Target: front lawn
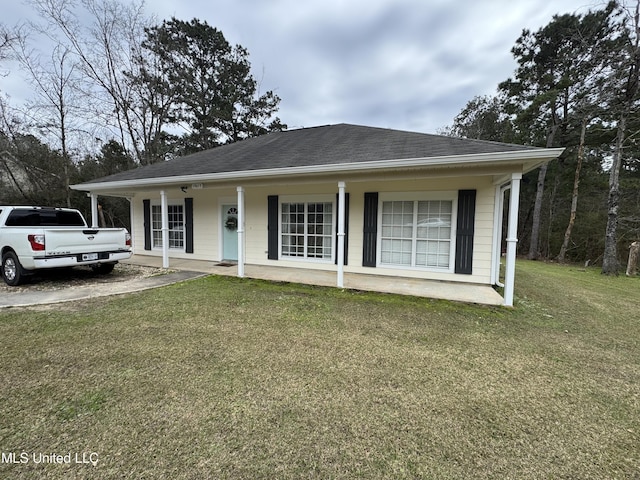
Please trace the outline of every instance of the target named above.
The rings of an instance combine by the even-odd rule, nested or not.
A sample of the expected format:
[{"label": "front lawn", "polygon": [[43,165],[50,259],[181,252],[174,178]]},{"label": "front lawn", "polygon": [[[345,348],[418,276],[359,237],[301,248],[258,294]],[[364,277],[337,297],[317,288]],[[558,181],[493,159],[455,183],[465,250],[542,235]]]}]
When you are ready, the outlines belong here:
[{"label": "front lawn", "polygon": [[252,479],[347,478],[637,478],[640,474],[640,278],[605,278],[595,270],[519,261],[514,310],[423,299],[219,277],[210,277],[138,294],[38,309],[0,310],[0,478],[248,478]]}]

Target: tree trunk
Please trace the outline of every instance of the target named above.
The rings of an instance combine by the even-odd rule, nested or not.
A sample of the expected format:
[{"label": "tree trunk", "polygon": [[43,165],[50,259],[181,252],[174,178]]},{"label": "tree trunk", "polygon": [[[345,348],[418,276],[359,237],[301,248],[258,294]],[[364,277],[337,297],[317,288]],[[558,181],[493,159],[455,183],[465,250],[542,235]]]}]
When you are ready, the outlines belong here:
[{"label": "tree trunk", "polygon": [[626,274],[628,276],[635,276],[637,273],[638,264],[638,260],[640,255],[640,242],[637,241],[631,244]]},{"label": "tree trunk", "polygon": [[[540,224],[542,207],[544,192],[544,187],[548,163],[546,163],[540,167],[537,184],[536,197],[534,206],[532,226],[530,245],[529,252],[526,259],[533,260],[538,259],[540,255],[539,248]],[[553,114],[553,124],[547,136],[546,147],[551,148],[553,144],[554,138],[559,125],[555,114]]]},{"label": "tree trunk", "polygon": [[69,166],[66,162],[69,160],[65,157],[64,174],[64,184],[66,203],[67,208],[71,208],[72,207],[71,200],[70,177],[69,170]]},{"label": "tree trunk", "polygon": [[99,226],[100,228],[104,228],[107,226],[106,223],[103,210],[102,205],[98,205],[99,222]]},{"label": "tree trunk", "polygon": [[623,111],[618,124],[616,142],[612,165],[610,170],[608,204],[608,212],[605,239],[605,246],[602,269],[602,273],[608,275],[618,275],[620,267],[617,252],[617,228],[619,201],[619,175],[621,167],[623,146],[626,126],[627,113]]},{"label": "tree trunk", "polygon": [[576,169],[575,174],[569,223],[565,232],[562,246],[557,257],[557,261],[563,263],[565,259],[573,227],[574,227],[576,217],[580,176],[581,169],[584,157],[584,148],[586,132],[587,118],[584,118],[582,122],[581,129],[580,142],[578,152]]},{"label": "tree trunk", "polygon": [[[3,160],[4,165],[7,172],[10,178],[24,199],[27,200],[30,198],[21,187],[20,183],[14,174],[7,160]],[[8,155],[17,168],[18,162],[13,155],[6,151],[0,153],[2,155]]]},{"label": "tree trunk", "polygon": [[624,92],[623,105],[618,123],[615,149],[613,155],[613,161],[610,171],[608,206],[608,215],[605,238],[605,247],[603,259],[602,273],[609,275],[618,275],[620,267],[617,254],[617,230],[619,199],[619,176],[622,164],[626,125],[637,97],[640,78],[640,0],[637,0],[633,20],[634,35],[631,56],[631,62]]},{"label": "tree trunk", "polygon": [[540,167],[537,184],[536,197],[534,207],[533,215],[531,236],[529,252],[527,256],[528,260],[534,260],[538,259],[540,255],[539,248],[539,239],[541,215],[545,179],[548,166],[548,164],[546,163]]}]

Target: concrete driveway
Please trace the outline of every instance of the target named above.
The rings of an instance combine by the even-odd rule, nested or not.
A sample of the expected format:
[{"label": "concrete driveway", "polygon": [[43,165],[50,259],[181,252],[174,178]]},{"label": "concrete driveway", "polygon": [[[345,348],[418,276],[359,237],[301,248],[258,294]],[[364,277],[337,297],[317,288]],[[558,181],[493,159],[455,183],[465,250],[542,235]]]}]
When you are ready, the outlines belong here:
[{"label": "concrete driveway", "polygon": [[6,287],[3,283],[0,293],[0,308],[33,306],[91,299],[99,297],[123,294],[141,291],[188,280],[206,275],[206,273],[182,270],[173,272],[141,277],[117,278],[112,281],[108,279],[100,281],[90,278],[85,281],[73,282],[73,286],[68,286],[62,279],[57,286],[55,279],[47,283],[48,288],[42,288],[38,283],[28,284],[14,288]]}]

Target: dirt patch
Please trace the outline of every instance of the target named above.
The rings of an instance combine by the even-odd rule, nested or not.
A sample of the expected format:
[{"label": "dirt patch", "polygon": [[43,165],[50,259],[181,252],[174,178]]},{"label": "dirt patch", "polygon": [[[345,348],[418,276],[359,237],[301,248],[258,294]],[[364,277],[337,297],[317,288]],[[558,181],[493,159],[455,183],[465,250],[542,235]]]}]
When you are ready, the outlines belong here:
[{"label": "dirt patch", "polygon": [[16,287],[10,287],[0,280],[0,294],[39,291],[55,291],[73,288],[113,284],[167,274],[175,270],[171,270],[127,264],[117,264],[112,273],[104,275],[94,272],[90,267],[84,266],[62,269],[41,270],[29,277],[24,284]]}]

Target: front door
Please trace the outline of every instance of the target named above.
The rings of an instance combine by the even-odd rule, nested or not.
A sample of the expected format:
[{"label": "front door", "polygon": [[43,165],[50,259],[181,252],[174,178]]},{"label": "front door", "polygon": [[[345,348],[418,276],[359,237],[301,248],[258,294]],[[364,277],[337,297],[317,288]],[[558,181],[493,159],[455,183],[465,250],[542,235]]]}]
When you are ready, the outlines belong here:
[{"label": "front door", "polygon": [[238,257],[238,236],[237,232],[238,224],[238,214],[237,205],[233,204],[228,204],[226,205],[222,205],[222,228],[223,260],[230,261],[237,261]]}]

